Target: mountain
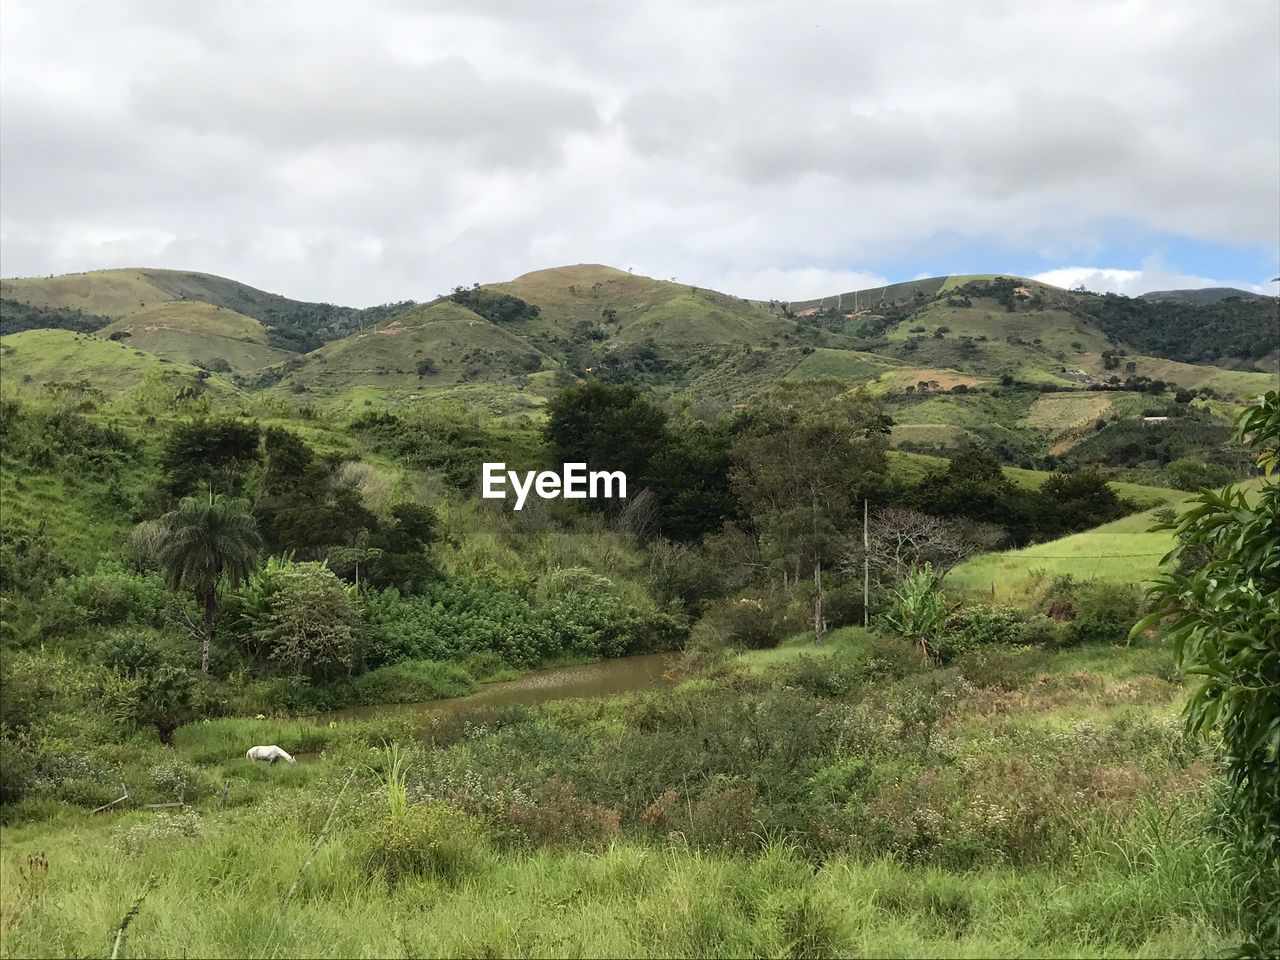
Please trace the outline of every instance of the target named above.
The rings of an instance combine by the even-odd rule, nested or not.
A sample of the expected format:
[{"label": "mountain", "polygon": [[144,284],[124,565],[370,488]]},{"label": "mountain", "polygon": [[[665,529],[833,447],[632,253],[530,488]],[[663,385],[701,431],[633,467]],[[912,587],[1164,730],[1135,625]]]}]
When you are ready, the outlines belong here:
[{"label": "mountain", "polygon": [[[835,377],[891,395],[971,389],[1012,381],[1059,389],[1095,388],[1131,376],[1170,381],[1189,389],[1210,388],[1229,398],[1255,394],[1280,352],[1274,297],[1211,296],[1199,290],[1138,298],[1069,291],[1024,278],[994,274],[927,278],[798,302],[752,301],[701,287],[648,277],[598,264],[577,264],[530,272],[512,280],[463,288],[423,305],[404,303],[361,309],[294,300],[208,273],[149,269],[107,270],[63,276],[0,281],[5,331],[55,326],[88,332],[150,355],[236,375],[244,385],[332,395],[360,387],[407,396],[490,386],[498,397],[545,396],[561,380],[587,376],[639,384],[662,393],[688,392],[693,398],[720,404],[741,402],[773,382],[821,376]],[[972,429],[970,415],[934,425]]]},{"label": "mountain", "polygon": [[208,312],[201,309],[189,311],[188,304],[208,304],[256,320],[264,327],[266,340],[276,349],[292,352],[305,352],[414,306],[407,302],[362,309],[294,300],[215,275],[188,271],[145,268],[103,270],[49,277],[0,280],[0,299],[40,311],[71,311],[112,320],[131,320],[144,311],[164,307],[171,349],[197,356],[202,350],[197,346],[174,346],[174,334],[181,335],[185,317],[198,336]]}]

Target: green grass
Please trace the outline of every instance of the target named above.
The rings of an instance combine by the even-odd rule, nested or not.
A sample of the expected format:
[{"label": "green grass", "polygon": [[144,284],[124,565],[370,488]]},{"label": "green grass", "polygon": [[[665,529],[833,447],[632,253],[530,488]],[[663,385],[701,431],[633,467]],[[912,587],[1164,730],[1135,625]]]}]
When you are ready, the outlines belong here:
[{"label": "green grass", "polygon": [[[1030,595],[1036,588],[1061,575],[1118,583],[1142,583],[1152,581],[1161,571],[1160,559],[1173,547],[1172,534],[1168,530],[1151,532],[1149,528],[1156,523],[1153,510],[1135,514],[1081,533],[1025,548],[975,557],[951,571],[946,584],[968,592],[1008,603]],[[1168,491],[1183,500],[1188,495],[1175,491]]]},{"label": "green grass", "polygon": [[[409,392],[457,385],[469,379],[511,379],[542,364],[556,364],[513,332],[490,322],[451,301],[440,301],[414,310],[337,341],[332,342],[307,355],[304,366],[286,377],[284,386],[343,391],[355,387],[391,388]],[[418,373],[419,364],[430,359],[435,372]]]},{"label": "green grass", "polygon": [[[127,855],[109,853],[110,826],[102,822],[34,839],[12,830],[5,851],[7,887],[23,914],[4,945],[8,956],[98,955],[107,951],[122,917],[153,876],[157,879],[127,933],[127,955],[280,956],[939,956],[1127,956],[1209,955],[1232,945],[1231,930],[1222,926],[1218,901],[1227,896],[1212,853],[1181,847],[1154,868],[1125,855],[1152,839],[1127,836],[1112,854],[1051,870],[984,869],[964,876],[882,860],[864,863],[838,858],[815,870],[778,844],[756,858],[744,859],[618,844],[599,854],[548,851],[493,861],[462,882],[419,879],[390,890],[361,876],[358,837],[340,829],[321,849],[287,908],[280,905],[314,843],[310,833],[295,827],[265,833],[254,810],[206,817],[201,838],[180,836]],[[26,854],[39,850],[50,858],[49,875],[35,893],[15,876]]]},{"label": "green grass", "polygon": [[786,639],[775,648],[769,649],[742,651],[735,656],[737,661],[756,671],[764,670],[800,656],[835,655],[845,657],[855,657],[865,653],[869,634],[861,628],[848,627],[832,631],[826,637],[821,646],[815,645],[812,633],[797,634]]},{"label": "green grass", "polygon": [[[52,329],[36,329],[0,338],[2,346],[3,387],[6,396],[37,394],[48,382],[86,379],[114,399],[133,391],[148,377],[175,375],[191,381],[203,372],[188,364],[168,361],[124,343],[112,342],[97,336]],[[213,376],[206,381],[206,388],[214,395],[226,397],[239,392],[221,377]]]},{"label": "green grass", "polygon": [[235,373],[247,372],[287,359],[294,354],[268,344],[267,329],[257,320],[218,306],[198,301],[170,301],[140,310],[103,328],[98,335],[105,339],[114,336],[124,339],[125,345],[169,359],[187,363],[208,362],[218,359],[226,360]]}]

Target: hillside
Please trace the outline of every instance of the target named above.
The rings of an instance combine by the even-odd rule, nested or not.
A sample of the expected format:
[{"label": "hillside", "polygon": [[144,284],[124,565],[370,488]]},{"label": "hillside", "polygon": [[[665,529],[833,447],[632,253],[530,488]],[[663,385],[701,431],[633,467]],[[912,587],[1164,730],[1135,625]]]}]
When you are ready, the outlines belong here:
[{"label": "hillside", "polygon": [[168,301],[141,309],[98,330],[98,335],[162,357],[207,367],[215,371],[245,373],[286,359],[294,355],[291,351],[270,344],[271,331],[257,320],[226,308],[199,301]]},{"label": "hillside", "polygon": [[285,385],[295,390],[332,391],[362,386],[426,390],[483,381],[514,381],[545,368],[554,368],[556,363],[521,337],[446,299],[429,304],[327,345],[280,368]]},{"label": "hillside", "polygon": [[101,270],[51,277],[8,279],[0,281],[0,297],[39,308],[72,310],[117,320],[130,318],[147,309],[167,304],[171,316],[180,316],[190,302],[209,304],[253,318],[270,328],[273,345],[296,351],[311,349],[411,307],[412,303],[399,303],[361,309],[295,300],[218,276],[197,272],[147,268]]},{"label": "hillside", "polygon": [[1155,301],[1171,301],[1196,304],[1216,303],[1231,298],[1239,298],[1247,300],[1259,300],[1276,299],[1266,295],[1231,287],[1210,287],[1205,288],[1152,291],[1140,295],[1140,299]]},{"label": "hillside", "polygon": [[[634,274],[603,265],[585,264],[529,272],[509,282],[487,285],[488,289],[515,296],[540,308],[542,321],[567,334],[582,322],[599,327],[610,338],[626,333],[629,340],[676,333],[694,343],[757,342],[790,325],[778,322],[768,311],[748,301],[718,292]],[[674,319],[681,324],[675,331],[667,325]]]},{"label": "hillside", "polygon": [[229,383],[189,364],[171,361],[122,343],[92,335],[63,330],[31,330],[0,338],[0,382],[7,397],[37,391],[51,383],[87,380],[91,386],[111,396],[118,396],[140,388],[148,382],[163,381],[179,388],[210,390],[225,396],[238,392]]}]

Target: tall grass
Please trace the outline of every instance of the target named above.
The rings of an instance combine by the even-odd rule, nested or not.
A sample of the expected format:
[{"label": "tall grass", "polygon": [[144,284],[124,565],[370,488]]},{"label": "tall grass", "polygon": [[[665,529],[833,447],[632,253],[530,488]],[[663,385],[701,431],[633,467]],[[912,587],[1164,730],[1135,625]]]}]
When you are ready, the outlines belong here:
[{"label": "tall grass", "polygon": [[[150,874],[158,883],[128,932],[132,955],[259,956],[273,942],[272,956],[422,955],[562,956],[570,955],[749,956],[932,955],[1164,956],[1213,954],[1236,941],[1231,898],[1217,847],[1182,843],[1138,827],[1111,851],[1087,851],[1080,861],[1045,870],[988,869],[960,874],[884,861],[833,860],[816,870],[783,844],[774,843],[753,859],[621,843],[598,854],[546,851],[488,861],[483,871],[461,882],[414,876],[390,889],[355,867],[361,839],[355,830],[339,828],[315,856],[287,913],[276,912],[283,891],[299,873],[314,842],[306,830],[285,824],[265,833],[250,811],[225,814],[203,840],[180,841],[122,858],[74,829],[48,838],[51,867],[47,890],[3,938],[6,956],[96,955]],[[30,839],[6,842],[5,871],[29,848]]]}]

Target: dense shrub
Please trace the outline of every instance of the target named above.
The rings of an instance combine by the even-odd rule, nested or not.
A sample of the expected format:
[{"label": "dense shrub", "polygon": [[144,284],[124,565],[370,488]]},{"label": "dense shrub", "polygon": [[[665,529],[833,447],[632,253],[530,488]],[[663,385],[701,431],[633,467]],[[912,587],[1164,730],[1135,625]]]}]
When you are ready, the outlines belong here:
[{"label": "dense shrub", "polygon": [[786,636],[803,628],[804,620],[800,612],[791,608],[784,595],[774,592],[762,592],[753,595],[719,601],[709,605],[701,621],[702,627],[715,633],[727,644],[748,649],[764,649],[774,647]]},{"label": "dense shrub", "polygon": [[1063,625],[1056,620],[1043,614],[1033,614],[1021,626],[1021,633],[1020,642],[1024,644],[1042,646],[1051,648],[1061,646],[1067,632]]},{"label": "dense shrub", "polygon": [[169,623],[175,599],[159,575],[134,572],[117,563],[103,562],[93,573],[74,576],[57,582],[50,588],[41,605],[43,632],[47,635],[66,635],[76,633],[88,627],[108,627],[129,624],[140,626],[163,627]]},{"label": "dense shrub", "polygon": [[1076,614],[1066,633],[1066,639],[1074,644],[1096,642],[1119,643],[1124,641],[1139,614],[1140,598],[1138,588],[1131,584],[1113,584],[1098,582],[1085,582],[1076,591]]},{"label": "dense shrub", "polygon": [[1008,646],[1022,642],[1022,626],[1027,617],[1021,611],[1009,606],[973,605],[960,608],[950,616],[941,634],[933,644],[942,662],[949,662],[961,655],[983,647],[998,645]]},{"label": "dense shrub", "polygon": [[462,667],[454,663],[414,660],[384,666],[364,673],[344,684],[341,692],[348,705],[418,702],[465,695],[474,691],[476,684],[471,675]]},{"label": "dense shrub", "polygon": [[368,874],[380,877],[389,885],[393,886],[410,877],[431,877],[450,883],[458,883],[482,870],[488,861],[490,851],[480,823],[461,811],[441,805],[413,804],[401,811],[389,812],[367,835],[363,860]]},{"label": "dense shrub", "polygon": [[534,666],[549,654],[541,626],[531,605],[515,590],[478,578],[459,577],[430,585],[422,596],[405,596],[394,590],[368,593],[361,601],[361,612],[368,634],[367,661],[374,666],[406,659],[461,660],[474,653],[491,650],[512,666]]}]

